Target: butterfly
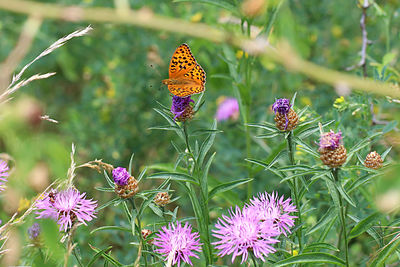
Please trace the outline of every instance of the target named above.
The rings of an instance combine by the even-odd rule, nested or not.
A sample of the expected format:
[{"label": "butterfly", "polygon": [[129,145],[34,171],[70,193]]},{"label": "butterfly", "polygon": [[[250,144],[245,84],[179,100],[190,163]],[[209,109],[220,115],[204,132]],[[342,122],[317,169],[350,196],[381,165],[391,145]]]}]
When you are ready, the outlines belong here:
[{"label": "butterfly", "polygon": [[184,43],[177,48],[172,56],[169,67],[169,79],[162,80],[162,83],[167,85],[170,92],[174,95],[180,97],[184,97],[203,92],[205,90],[206,74],[202,67],[198,64],[190,50],[189,46]]}]

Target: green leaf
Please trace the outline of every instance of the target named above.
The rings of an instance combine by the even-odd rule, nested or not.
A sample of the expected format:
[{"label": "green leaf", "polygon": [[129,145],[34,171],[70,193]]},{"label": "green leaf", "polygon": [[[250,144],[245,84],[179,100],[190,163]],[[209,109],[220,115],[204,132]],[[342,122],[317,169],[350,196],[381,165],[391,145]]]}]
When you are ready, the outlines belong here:
[{"label": "green leaf", "polygon": [[381,216],[379,212],[375,212],[357,223],[350,232],[349,235],[349,239],[351,239],[360,235],[369,229],[373,223],[375,223],[380,216]]},{"label": "green leaf", "polygon": [[379,173],[371,173],[364,175],[360,177],[352,183],[349,186],[347,192],[350,193],[356,189],[360,186],[365,184],[371,180],[372,179],[380,175]]},{"label": "green leaf", "polygon": [[115,198],[98,207],[97,206],[96,211],[99,211],[103,209],[112,204],[114,204],[118,203],[118,205],[121,200],[122,199],[118,197],[116,198]]},{"label": "green leaf", "polygon": [[52,252],[49,254],[51,259],[56,262],[63,262],[65,250],[60,241],[61,239],[61,234],[59,230],[59,227],[56,222],[50,219],[41,219],[40,221],[41,235],[42,239],[43,237],[44,246]]},{"label": "green leaf", "polygon": [[384,151],[381,156],[382,160],[385,160],[386,157],[390,151],[391,151],[392,147],[390,147]]},{"label": "green leaf", "polygon": [[108,262],[114,265],[115,266],[122,266],[124,265],[120,263],[110,255],[105,252],[106,251],[110,248],[105,249],[107,250],[101,250],[95,247],[90,244],[89,243],[90,248],[96,252],[96,253],[100,253],[103,258]]},{"label": "green leaf", "polygon": [[309,154],[316,158],[319,158],[319,154],[312,148],[307,144],[300,139],[296,137],[295,139],[294,137],[294,141],[298,146],[296,148]]},{"label": "green leaf", "polygon": [[212,130],[216,131],[214,132],[212,132],[204,141],[200,147],[198,159],[197,161],[199,166],[202,167],[204,159],[209,150],[214,142],[216,134],[217,125],[217,121],[215,119],[211,129]]},{"label": "green leaf", "polygon": [[168,179],[177,181],[188,182],[199,185],[198,181],[196,181],[193,177],[183,173],[173,172],[163,172],[159,173],[156,173],[151,175],[146,178],[149,179]]},{"label": "green leaf", "polygon": [[165,118],[170,125],[170,126],[177,127],[174,129],[177,135],[183,140],[185,140],[183,131],[175,121],[169,114],[162,110],[155,108],[154,109],[155,111]]},{"label": "green leaf", "polygon": [[[296,137],[300,139],[303,139],[319,131],[319,126],[317,125],[310,127],[300,131],[301,132],[296,133]],[[318,121],[320,118],[318,117],[311,120],[303,122],[304,123],[299,124],[299,127],[302,126]],[[325,127],[333,123],[334,121],[335,120],[331,120],[322,124],[322,127]]]},{"label": "green leaf", "polygon": [[290,265],[291,266],[295,264],[314,263],[326,263],[333,264],[341,266],[345,266],[345,262],[339,258],[330,254],[319,252],[313,252],[309,253],[305,253],[282,260],[272,265],[273,266],[277,267],[278,266],[286,266]]},{"label": "green leaf", "polygon": [[87,267],[91,267],[97,260],[98,258],[102,256],[102,254],[104,254],[111,250],[112,248],[112,246],[110,246],[96,253],[92,258],[88,264]]},{"label": "green leaf", "polygon": [[[136,227],[136,218],[138,214],[137,210],[135,209],[132,210],[131,225],[131,232],[133,236],[137,236],[136,235],[135,231],[137,230]],[[138,234],[141,235],[141,233]]]},{"label": "green leaf", "polygon": [[307,245],[305,249],[304,248],[304,252],[315,250],[325,249],[335,251],[340,251],[339,249],[332,245],[327,243],[321,242],[319,243],[314,243]]},{"label": "green leaf", "polygon": [[373,134],[372,135],[365,138],[360,141],[350,149],[349,150],[347,157],[348,156],[347,162],[348,161],[349,161],[351,157],[352,157],[354,153],[369,145],[372,139],[382,134],[382,132],[378,132]]},{"label": "green leaf", "polygon": [[331,208],[328,209],[328,210],[316,224],[305,234],[308,235],[309,235],[313,233],[322,227],[327,225],[330,220],[336,219],[337,214],[331,210],[333,209]]},{"label": "green leaf", "polygon": [[234,181],[222,184],[215,187],[210,191],[209,196],[209,200],[213,198],[215,195],[232,189],[236,187],[249,182],[253,180],[252,178],[244,178],[246,179],[241,179]]},{"label": "green leaf", "polygon": [[114,192],[114,188],[109,188],[99,187],[95,187],[96,190],[104,192]]},{"label": "green leaf", "polygon": [[347,193],[343,188],[340,182],[338,182],[337,181],[336,186],[340,194],[348,203],[354,207],[356,207],[356,205],[354,201]]},{"label": "green leaf", "polygon": [[267,122],[263,122],[265,123],[257,124],[245,124],[250,127],[254,127],[266,130],[273,133],[280,133],[280,132],[276,127],[274,124]]},{"label": "green leaf", "polygon": [[158,216],[162,218],[163,218],[163,214],[162,210],[157,206],[153,204],[155,203],[151,203],[148,205],[153,212]]},{"label": "green leaf", "polygon": [[400,244],[400,237],[399,239],[398,237],[393,239],[381,250],[380,250],[378,254],[371,264],[370,266],[372,267],[379,266],[385,266],[385,262],[394,252],[398,247]]},{"label": "green leaf", "polygon": [[216,154],[216,152],[214,152],[210,157],[205,165],[205,166],[202,171],[202,174],[200,182],[202,192],[206,200],[208,197],[208,177],[209,169],[214,158]]},{"label": "green leaf", "polygon": [[132,169],[134,154],[133,152],[132,154],[129,161],[128,169],[128,173],[132,176],[133,176]]},{"label": "green leaf", "polygon": [[114,188],[115,186],[114,182],[109,178],[108,174],[104,169],[103,173],[106,179],[106,180],[110,187]]},{"label": "green leaf", "polygon": [[140,173],[138,177],[137,182],[140,182],[141,180],[144,176],[147,170],[147,167],[145,167]]},{"label": "green leaf", "polygon": [[277,131],[277,132],[266,134],[261,135],[257,135],[256,138],[261,139],[269,139],[277,136],[281,134],[281,133]]},{"label": "green leaf", "polygon": [[131,231],[131,229],[119,226],[101,226],[103,227],[99,227],[91,231],[90,234],[92,234],[99,231],[111,230],[115,230],[129,232]]}]

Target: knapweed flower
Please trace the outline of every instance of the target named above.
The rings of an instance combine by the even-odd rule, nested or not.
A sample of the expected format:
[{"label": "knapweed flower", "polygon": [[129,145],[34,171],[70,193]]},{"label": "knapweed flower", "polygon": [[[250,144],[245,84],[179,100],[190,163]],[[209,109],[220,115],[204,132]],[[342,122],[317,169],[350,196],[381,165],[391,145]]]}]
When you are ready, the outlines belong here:
[{"label": "knapweed flower", "polygon": [[168,193],[169,192],[158,192],[154,199],[155,204],[157,204],[159,206],[164,206],[170,203],[170,197]]},{"label": "knapweed flower", "polygon": [[121,167],[116,167],[118,168],[113,169],[112,174],[114,182],[118,185],[123,186],[127,185],[130,177],[131,176],[125,168]]},{"label": "knapweed flower", "polygon": [[335,133],[331,130],[330,132],[325,133],[321,133],[319,147],[320,158],[323,163],[331,168],[336,168],[342,166],[346,161],[347,157],[347,153],[346,149],[342,144],[342,132]]},{"label": "knapweed flower", "polygon": [[37,238],[39,235],[41,231],[40,225],[38,223],[34,223],[31,227],[28,228],[28,231],[29,239],[33,240],[37,239]]},{"label": "knapweed flower", "polygon": [[248,207],[249,209],[254,208],[261,221],[269,221],[277,228],[279,232],[287,236],[287,233],[291,233],[290,228],[294,226],[294,219],[298,217],[289,214],[297,211],[295,206],[291,203],[291,199],[289,198],[285,200],[283,195],[278,200],[278,195],[274,192],[271,194],[264,192],[250,200],[250,204]]},{"label": "knapweed flower", "polygon": [[42,211],[37,211],[38,218],[50,218],[56,221],[60,226],[60,230],[66,231],[70,229],[75,222],[78,221],[86,225],[86,221],[91,221],[95,217],[97,202],[90,199],[89,200],[85,198],[86,193],[80,193],[76,188],[68,188],[70,189],[58,192],[54,190],[47,194],[41,199],[37,201],[36,208]]},{"label": "knapweed flower", "polygon": [[174,115],[174,119],[180,121],[185,121],[192,118],[193,116],[193,109],[191,105],[190,106],[191,101],[193,104],[194,102],[191,98],[191,96],[185,97],[183,97],[173,96],[172,101],[171,111]]},{"label": "knapweed flower", "polygon": [[6,181],[7,183],[7,179],[9,175],[8,170],[9,172],[9,168],[6,161],[0,160],[0,191],[3,191],[4,189],[4,185]]},{"label": "knapweed flower", "polygon": [[225,98],[218,104],[218,108],[215,117],[217,121],[221,121],[228,120],[228,119],[237,120],[239,116],[239,106],[238,102],[236,98],[228,97],[230,98]]},{"label": "knapweed flower", "polygon": [[289,99],[277,99],[273,105],[272,108],[275,114],[275,116],[274,120],[277,128],[282,131],[290,131],[297,127],[298,121],[298,116],[296,112],[292,109],[291,110],[292,105],[290,103]]},{"label": "knapweed flower", "polygon": [[231,208],[229,212],[229,216],[222,215],[222,216],[215,225],[216,230],[212,230],[213,234],[219,241],[212,243],[216,249],[221,250],[217,253],[221,257],[232,254],[232,264],[236,257],[242,255],[242,263],[247,260],[249,253],[254,253],[255,257],[259,258],[263,261],[265,261],[264,257],[269,257],[267,255],[276,251],[271,245],[280,241],[273,238],[271,238],[280,234],[277,228],[272,225],[271,221],[261,221],[255,209],[243,208],[243,212],[237,206],[234,212]]},{"label": "knapweed flower", "polygon": [[177,264],[179,267],[182,260],[188,264],[193,265],[189,257],[194,257],[199,258],[199,256],[193,252],[201,252],[201,245],[199,242],[199,235],[196,231],[192,233],[192,227],[187,223],[182,227],[181,222],[176,222],[176,224],[170,222],[169,227],[163,226],[161,231],[156,234],[156,238],[154,238],[153,243],[158,248],[154,251],[161,254],[165,257],[164,261],[168,261],[169,257],[173,257],[172,262],[173,265]]},{"label": "knapweed flower", "polygon": [[329,131],[331,132],[322,133],[320,137],[320,141],[319,146],[320,149],[328,149],[333,150],[337,148],[338,148],[342,141],[342,134],[340,130],[338,133],[336,133],[332,130]]}]

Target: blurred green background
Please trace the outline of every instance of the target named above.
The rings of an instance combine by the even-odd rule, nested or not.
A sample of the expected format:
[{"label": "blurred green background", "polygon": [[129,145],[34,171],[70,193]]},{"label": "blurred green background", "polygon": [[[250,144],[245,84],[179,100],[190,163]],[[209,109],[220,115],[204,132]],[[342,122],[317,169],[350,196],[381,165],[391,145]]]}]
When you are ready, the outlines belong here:
[{"label": "blurred green background", "polygon": [[[147,165],[164,163],[172,166],[177,155],[171,143],[176,138],[173,133],[148,129],[153,126],[166,124],[153,109],[159,106],[157,102],[169,107],[171,103],[171,96],[160,80],[167,78],[169,60],[176,47],[185,42],[189,44],[194,55],[207,73],[205,104],[190,125],[192,129],[209,128],[214,118],[220,96],[235,96],[233,88],[234,80],[226,62],[228,56],[239,72],[248,55],[225,44],[218,44],[164,31],[147,30],[126,25],[102,24],[92,23],[93,30],[89,35],[74,39],[33,65],[24,76],[55,71],[56,75],[48,79],[33,82],[14,94],[14,98],[1,107],[0,134],[0,151],[14,157],[15,167],[6,191],[1,195],[3,211],[0,216],[4,223],[16,209],[27,209],[27,203],[55,179],[65,179],[70,162],[69,154],[73,142],[77,148],[76,161],[81,163],[97,158],[116,166],[127,166],[131,153],[135,154],[133,164],[135,176]],[[322,116],[323,121],[335,119],[334,129],[340,129],[344,134],[345,145],[350,147],[372,132],[383,130],[386,134],[370,148],[382,153],[388,146],[394,146],[389,158],[396,159],[400,148],[400,136],[395,127],[399,116],[398,105],[386,98],[355,93],[334,104],[338,96],[330,85],[318,83],[305,76],[290,72],[271,61],[251,59],[250,122],[273,121],[271,106],[276,98],[291,97],[297,91],[296,108],[310,107],[307,117]],[[359,22],[362,11],[354,1],[343,0],[329,1],[311,0],[307,1],[287,0],[281,6],[269,38],[272,45],[284,37],[302,57],[317,64],[341,71],[358,62],[362,42]],[[368,76],[378,78],[375,72],[383,73],[391,83],[399,83],[400,5],[397,0],[387,1],[375,1],[367,11],[368,38],[373,42],[368,47]],[[218,128],[224,132],[218,134],[213,149],[217,154],[210,174],[216,182],[248,177],[246,166],[246,145],[244,128],[241,120],[220,122]],[[241,31],[240,20],[224,9],[200,3],[178,3],[156,0],[137,1],[129,0],[132,9],[149,8],[158,14],[194,22],[200,22],[237,32]],[[77,236],[82,244],[89,242],[97,247],[115,245],[116,257],[123,262],[133,261],[129,252],[134,247],[118,247],[129,242],[131,233],[111,233],[104,232],[89,236],[89,230],[95,226],[124,224],[121,210],[108,208],[107,213],[103,210],[88,228],[81,227]],[[76,29],[86,27],[88,23],[76,23],[53,20],[44,20],[27,55],[19,65],[18,70],[56,40]],[[1,38],[0,61],[4,60],[16,44],[26,17],[0,10],[0,34]],[[105,183],[103,176],[92,170],[79,169],[77,187],[102,204],[114,196],[92,189]],[[254,192],[277,190],[288,195],[288,188],[270,173],[255,172]],[[252,138],[252,158],[265,159],[276,151],[280,139],[260,141]],[[251,21],[255,31],[263,27],[280,1],[270,0],[266,10]],[[113,7],[113,1],[40,1],[49,3],[74,4],[83,7]],[[237,189],[237,198],[227,196],[218,198],[214,206],[226,208],[245,200],[247,194]],[[371,101],[376,117],[389,123],[384,125],[372,125]],[[27,223],[19,229],[21,244],[27,243]],[[58,124],[36,119],[41,113],[57,120]],[[322,186],[309,195],[312,201],[318,202]],[[180,207],[180,217],[192,215],[189,208]],[[94,253],[87,247],[81,253],[86,260]],[[142,183],[142,188],[152,188],[156,181]],[[188,199],[182,197],[177,204],[184,206]],[[361,77],[361,68],[350,72]],[[239,9],[242,1],[232,1]],[[309,223],[315,222],[317,218],[310,216]],[[149,214],[148,224],[154,218]],[[384,183],[377,188],[386,189]]]}]

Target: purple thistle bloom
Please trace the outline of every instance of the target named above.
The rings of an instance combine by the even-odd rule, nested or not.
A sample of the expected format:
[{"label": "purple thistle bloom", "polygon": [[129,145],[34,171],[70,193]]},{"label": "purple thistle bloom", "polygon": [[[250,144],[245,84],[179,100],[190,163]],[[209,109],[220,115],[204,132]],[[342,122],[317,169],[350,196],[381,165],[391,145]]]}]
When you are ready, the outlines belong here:
[{"label": "purple thistle bloom", "polygon": [[250,209],[255,209],[255,211],[258,215],[261,221],[270,221],[279,232],[287,236],[287,233],[291,233],[290,228],[294,226],[294,219],[298,217],[290,215],[291,212],[295,212],[297,211],[295,206],[291,204],[291,198],[284,200],[284,196],[281,196],[278,200],[278,196],[274,191],[271,195],[265,192],[250,200],[251,204],[247,207]]},{"label": "purple thistle bloom", "polygon": [[194,251],[201,252],[201,245],[199,242],[199,233],[196,232],[192,233],[192,227],[187,223],[182,227],[181,223],[177,221],[175,226],[175,224],[170,222],[169,227],[163,226],[161,231],[156,234],[157,237],[153,239],[153,244],[158,247],[155,252],[162,254],[165,258],[164,262],[173,256],[172,263],[173,265],[177,264],[179,267],[182,260],[188,264],[193,265],[189,257],[193,256],[194,257],[199,258],[199,256],[194,253]]},{"label": "purple thistle bloom", "polygon": [[122,186],[126,186],[131,175],[128,172],[125,168],[121,167],[116,167],[118,168],[113,169],[112,173],[114,182],[119,185]]},{"label": "purple thistle bloom", "polygon": [[280,241],[276,240],[271,237],[279,235],[279,231],[272,225],[270,221],[261,221],[254,209],[249,209],[245,207],[242,212],[237,205],[235,211],[231,210],[229,211],[230,217],[223,215],[214,226],[218,229],[216,230],[212,230],[213,236],[221,240],[212,243],[219,251],[218,255],[222,257],[229,254],[232,254],[232,264],[236,257],[242,255],[242,263],[247,260],[249,252],[254,253],[255,257],[259,258],[263,261],[265,261],[264,257],[269,257],[267,255],[276,251],[271,245]]},{"label": "purple thistle bloom", "polygon": [[289,112],[292,106],[290,103],[289,99],[281,98],[283,99],[277,99],[273,105],[272,108],[275,114],[277,113],[285,115],[286,122],[285,127],[285,131],[287,128],[288,124],[288,120],[287,115]]},{"label": "purple thistle bloom", "polygon": [[175,115],[174,118],[175,119],[176,119],[182,115],[186,109],[190,104],[190,102],[194,103],[194,102],[191,98],[191,96],[185,97],[179,97],[174,95],[172,99],[172,101],[171,112]]},{"label": "purple thistle bloom", "polygon": [[238,99],[229,97],[229,98],[224,99],[218,106],[218,108],[215,116],[217,120],[218,121],[222,121],[227,120],[230,118],[236,120],[238,119],[239,113],[239,105],[237,100]]},{"label": "purple thistle bloom", "polygon": [[28,233],[29,237],[31,240],[35,240],[39,235],[41,231],[40,225],[38,223],[34,223],[31,227],[28,228]]},{"label": "purple thistle bloom", "polygon": [[2,160],[0,160],[0,191],[3,191],[4,189],[4,183],[7,182],[7,179],[9,175],[8,170],[9,172],[9,168],[6,162]]},{"label": "purple thistle bloom", "polygon": [[86,225],[87,225],[85,221],[91,221],[95,216],[97,204],[97,201],[89,200],[85,199],[86,193],[80,193],[77,189],[69,188],[70,189],[58,192],[54,190],[46,194],[43,199],[37,201],[36,208],[42,210],[35,213],[40,216],[36,218],[50,218],[56,221],[60,226],[60,231],[62,230],[65,232],[72,227],[73,224],[76,220]]},{"label": "purple thistle bloom", "polygon": [[330,132],[322,133],[320,137],[320,139],[319,148],[322,149],[327,148],[333,150],[337,148],[340,144],[342,141],[342,134],[340,130],[338,133],[334,133],[333,129],[332,131],[331,129]]}]

